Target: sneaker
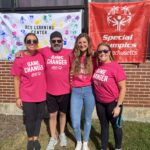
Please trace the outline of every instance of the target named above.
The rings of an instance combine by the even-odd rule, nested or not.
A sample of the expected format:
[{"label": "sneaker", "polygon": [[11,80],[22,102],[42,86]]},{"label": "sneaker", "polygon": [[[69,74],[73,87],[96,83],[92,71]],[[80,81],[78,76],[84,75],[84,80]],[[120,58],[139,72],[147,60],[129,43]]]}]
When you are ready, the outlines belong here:
[{"label": "sneaker", "polygon": [[78,141],[76,146],[75,150],[82,150],[82,142],[80,141]]},{"label": "sneaker", "polygon": [[27,150],[34,150],[34,141],[28,141],[27,146]]},{"label": "sneaker", "polygon": [[35,150],[40,150],[41,148],[41,146],[38,140],[35,140],[34,142],[34,146]]},{"label": "sneaker", "polygon": [[61,147],[66,146],[67,146],[67,139],[65,133],[61,133],[59,136],[60,141],[60,145]]},{"label": "sneaker", "polygon": [[54,150],[54,148],[58,141],[56,140],[58,139],[56,139],[52,137],[51,137],[46,149],[47,150]]},{"label": "sneaker", "polygon": [[88,146],[88,143],[87,142],[83,142],[83,145],[82,150],[90,150]]}]

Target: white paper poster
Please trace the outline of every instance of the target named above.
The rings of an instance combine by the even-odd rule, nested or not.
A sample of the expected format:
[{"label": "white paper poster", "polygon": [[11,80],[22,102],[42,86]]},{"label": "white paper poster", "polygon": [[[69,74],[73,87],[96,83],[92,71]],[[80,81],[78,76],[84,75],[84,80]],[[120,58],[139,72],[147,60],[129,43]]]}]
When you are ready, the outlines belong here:
[{"label": "white paper poster", "polygon": [[79,12],[59,13],[7,13],[0,13],[0,60],[13,60],[14,58],[14,54],[19,50],[25,49],[24,41],[23,41],[26,34],[30,32],[34,33],[38,36],[39,40],[39,47],[50,46],[49,38],[51,33],[56,30],[62,33],[64,41],[64,48],[68,48],[72,49],[74,47],[74,43],[76,38],[81,32],[81,24],[82,20],[81,16],[82,12],[80,10]]}]

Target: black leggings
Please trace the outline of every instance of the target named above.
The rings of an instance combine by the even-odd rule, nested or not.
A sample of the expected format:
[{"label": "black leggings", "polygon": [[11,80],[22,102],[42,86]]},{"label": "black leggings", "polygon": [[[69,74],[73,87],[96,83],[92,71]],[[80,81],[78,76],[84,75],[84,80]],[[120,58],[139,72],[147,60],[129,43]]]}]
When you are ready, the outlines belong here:
[{"label": "black leggings", "polygon": [[116,121],[117,118],[114,118],[112,112],[115,107],[117,103],[114,100],[113,102],[105,104],[97,102],[96,103],[97,114],[99,118],[101,127],[101,140],[102,144],[101,148],[104,150],[108,149],[107,148],[109,136],[109,122],[111,122],[113,129],[114,136],[115,140],[115,148],[119,149],[121,148],[122,138],[122,129],[118,127],[117,128]]},{"label": "black leggings", "polygon": [[23,102],[23,108],[24,118],[24,122],[26,129],[28,137],[39,136],[39,135],[41,124],[42,119],[44,114],[45,106],[45,101],[43,102]]}]

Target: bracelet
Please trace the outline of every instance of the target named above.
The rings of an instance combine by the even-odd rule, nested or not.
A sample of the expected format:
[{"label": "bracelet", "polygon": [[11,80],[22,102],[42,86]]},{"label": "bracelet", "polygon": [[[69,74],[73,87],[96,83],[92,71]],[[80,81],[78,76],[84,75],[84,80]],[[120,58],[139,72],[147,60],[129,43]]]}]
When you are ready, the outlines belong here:
[{"label": "bracelet", "polygon": [[19,100],[20,98],[21,97],[17,97],[16,100]]}]

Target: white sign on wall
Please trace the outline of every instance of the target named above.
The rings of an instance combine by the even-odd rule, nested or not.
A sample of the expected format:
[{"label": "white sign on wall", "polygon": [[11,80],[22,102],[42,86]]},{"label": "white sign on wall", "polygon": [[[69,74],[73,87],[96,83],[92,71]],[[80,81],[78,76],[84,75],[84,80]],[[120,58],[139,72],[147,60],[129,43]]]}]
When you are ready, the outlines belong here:
[{"label": "white sign on wall", "polygon": [[74,43],[76,38],[81,32],[82,13],[80,10],[79,12],[59,13],[27,13],[0,13],[0,60],[13,60],[14,58],[14,54],[19,50],[25,49],[24,41],[23,41],[26,34],[30,32],[34,33],[38,36],[39,40],[39,47],[50,46],[49,40],[50,34],[54,31],[58,31],[62,33],[64,41],[64,48],[68,48],[72,49],[74,47]]}]

